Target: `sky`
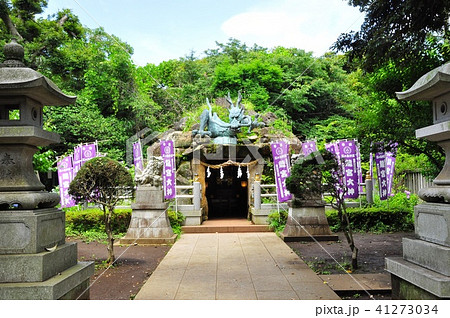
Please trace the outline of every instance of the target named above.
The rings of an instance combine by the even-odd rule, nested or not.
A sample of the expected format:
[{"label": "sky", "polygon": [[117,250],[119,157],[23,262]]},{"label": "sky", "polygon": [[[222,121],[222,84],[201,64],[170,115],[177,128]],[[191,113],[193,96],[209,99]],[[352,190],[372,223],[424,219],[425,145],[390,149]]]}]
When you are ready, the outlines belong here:
[{"label": "sky", "polygon": [[216,42],[226,44],[230,38],[234,38],[251,47],[255,44],[269,49],[279,46],[299,48],[312,53],[318,57],[325,53],[341,33],[359,30],[364,18],[363,14],[356,8],[349,6],[346,0],[181,0],[67,0],[48,0],[48,5],[43,17],[56,13],[60,9],[69,8],[79,17],[82,24],[90,28],[102,27],[110,34],[115,35],[134,48],[133,60],[135,64],[142,66],[151,63],[156,65],[163,61],[190,56],[192,52],[198,59],[204,56],[204,51],[217,48]]}]

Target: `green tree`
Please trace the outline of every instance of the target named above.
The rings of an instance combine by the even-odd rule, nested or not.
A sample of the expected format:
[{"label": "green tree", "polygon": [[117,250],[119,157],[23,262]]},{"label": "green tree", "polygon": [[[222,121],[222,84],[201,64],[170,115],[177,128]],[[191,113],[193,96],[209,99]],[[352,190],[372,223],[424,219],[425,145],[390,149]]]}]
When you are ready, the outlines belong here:
[{"label": "green tree", "polygon": [[72,182],[69,187],[69,193],[77,203],[83,202],[87,202],[99,204],[102,208],[103,212],[103,219],[108,240],[107,251],[108,249],[108,256],[107,263],[111,264],[115,261],[114,248],[113,250],[114,239],[111,226],[111,220],[116,206],[120,200],[120,194],[125,190],[133,190],[133,181],[130,173],[121,165],[118,162],[105,157],[97,157],[86,162],[81,168]]},{"label": "green tree", "polygon": [[349,62],[347,65],[350,69],[361,68],[365,73],[360,77],[366,88],[360,91],[362,97],[355,116],[357,121],[357,133],[360,138],[365,138],[366,150],[371,141],[394,140],[400,143],[403,150],[413,155],[425,153],[432,168],[435,174],[443,166],[443,151],[433,143],[422,140],[416,140],[414,130],[432,124],[432,112],[428,103],[418,102],[398,101],[394,92],[406,90],[425,73],[449,60],[450,56],[449,37],[449,20],[450,0],[419,1],[413,0],[383,0],[379,1],[359,0],[349,0],[349,4],[360,8],[366,15],[365,20],[359,31],[340,35],[334,46],[336,50],[345,52]]},{"label": "green tree", "polygon": [[402,66],[410,67],[412,63],[421,65],[428,59],[438,56],[429,50],[435,50],[448,57],[449,51],[448,47],[450,0],[444,0],[348,0],[349,4],[360,8],[366,15],[360,31],[347,33],[340,36],[335,44],[335,48],[348,52],[350,58],[359,59],[366,70],[373,70],[391,60],[401,62]]}]

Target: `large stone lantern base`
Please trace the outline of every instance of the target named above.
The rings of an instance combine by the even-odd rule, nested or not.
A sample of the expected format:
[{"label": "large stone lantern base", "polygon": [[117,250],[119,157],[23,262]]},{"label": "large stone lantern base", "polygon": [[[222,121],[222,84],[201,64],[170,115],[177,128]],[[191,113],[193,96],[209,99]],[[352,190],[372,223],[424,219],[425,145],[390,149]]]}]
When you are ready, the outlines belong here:
[{"label": "large stone lantern base", "polygon": [[44,300],[65,299],[89,299],[89,280],[94,271],[93,262],[77,262],[77,248],[76,243],[65,243],[65,213],[55,208],[44,208],[46,209],[22,210],[0,210],[0,299]]},{"label": "large stone lantern base", "polygon": [[119,244],[138,244],[142,245],[151,244],[172,244],[175,242],[177,235],[173,233],[168,217],[167,212],[168,203],[164,201],[164,197],[163,190],[159,187],[140,185],[136,191],[136,202],[132,206],[132,214],[130,224],[126,234],[124,238],[120,239]]},{"label": "large stone lantern base", "polygon": [[425,203],[415,207],[415,239],[403,238],[403,257],[398,257],[386,258],[386,270],[391,273],[392,287],[392,295],[393,299],[450,299],[450,209],[448,204],[430,203]]},{"label": "large stone lantern base", "polygon": [[427,202],[415,207],[415,239],[403,238],[403,257],[395,258],[386,258],[386,270],[391,273],[392,287],[392,294],[394,299],[450,299],[450,194],[450,122],[449,120],[416,130],[416,137],[423,138],[436,142],[445,151],[446,159],[443,169],[433,182],[433,186],[419,190],[419,197]]},{"label": "large stone lantern base", "polygon": [[325,213],[325,203],[321,200],[311,200],[298,203],[294,199],[294,203],[290,202],[289,205],[289,210],[287,222],[284,230],[280,236],[285,242],[302,241],[311,241],[315,240],[320,241],[337,241],[339,236],[332,234]]}]

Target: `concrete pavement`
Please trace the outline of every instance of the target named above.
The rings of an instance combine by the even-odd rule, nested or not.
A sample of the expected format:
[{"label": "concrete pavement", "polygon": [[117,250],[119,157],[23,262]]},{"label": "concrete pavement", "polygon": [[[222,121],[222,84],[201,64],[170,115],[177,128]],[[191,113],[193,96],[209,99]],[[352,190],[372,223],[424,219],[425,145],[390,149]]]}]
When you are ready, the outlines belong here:
[{"label": "concrete pavement", "polygon": [[183,299],[208,300],[220,299],[227,300],[239,300],[262,299],[266,300],[281,299],[288,300],[292,299],[309,300],[321,299],[328,300],[335,300],[340,299],[335,292],[300,259],[284,242],[273,233],[219,233],[197,234],[183,234],[159,265],[134,299],[163,300],[179,300]]}]

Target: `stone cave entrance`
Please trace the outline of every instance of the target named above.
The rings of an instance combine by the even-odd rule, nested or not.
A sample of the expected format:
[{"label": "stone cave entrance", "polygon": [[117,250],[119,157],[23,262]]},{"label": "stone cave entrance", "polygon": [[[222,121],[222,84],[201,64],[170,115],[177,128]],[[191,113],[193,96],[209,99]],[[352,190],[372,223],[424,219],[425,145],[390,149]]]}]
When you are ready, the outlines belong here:
[{"label": "stone cave entrance", "polygon": [[221,178],[220,169],[210,169],[211,174],[209,177],[205,176],[206,196],[208,207],[208,219],[239,218],[247,219],[248,215],[248,181],[245,167],[241,167],[242,175],[239,179],[237,176],[239,167],[235,166],[227,166],[222,168],[223,170],[223,177]]}]

